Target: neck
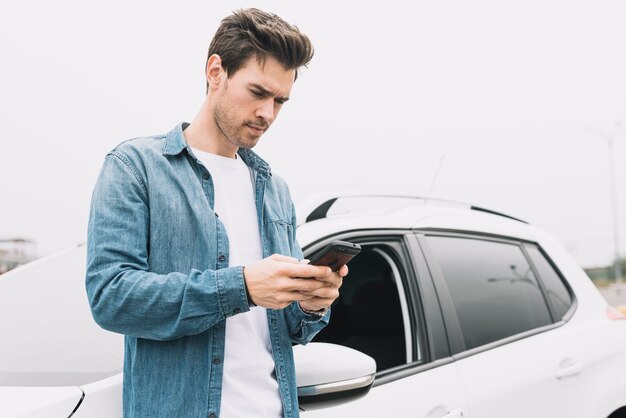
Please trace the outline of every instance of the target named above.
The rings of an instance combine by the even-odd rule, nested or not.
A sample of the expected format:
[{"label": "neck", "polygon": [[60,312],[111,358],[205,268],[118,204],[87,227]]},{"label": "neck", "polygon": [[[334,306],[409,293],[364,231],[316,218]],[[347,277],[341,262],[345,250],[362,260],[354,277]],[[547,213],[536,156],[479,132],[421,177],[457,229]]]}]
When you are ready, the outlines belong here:
[{"label": "neck", "polygon": [[224,136],[220,129],[217,125],[213,116],[213,112],[209,105],[208,100],[205,100],[204,104],[189,126],[183,132],[185,139],[189,145],[199,150],[230,158],[236,158],[238,147],[229,142]]}]

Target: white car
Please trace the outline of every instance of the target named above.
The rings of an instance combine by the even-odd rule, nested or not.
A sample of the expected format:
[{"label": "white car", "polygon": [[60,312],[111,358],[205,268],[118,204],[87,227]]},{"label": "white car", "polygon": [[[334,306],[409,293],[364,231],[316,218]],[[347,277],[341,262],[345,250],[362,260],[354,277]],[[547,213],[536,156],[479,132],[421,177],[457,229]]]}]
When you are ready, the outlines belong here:
[{"label": "white car", "polygon": [[[584,272],[551,235],[524,222],[499,213],[456,202],[397,195],[346,195],[317,197],[299,205],[298,239],[308,257],[336,239],[360,244],[364,251],[350,262],[350,272],[333,307],[331,323],[306,347],[295,347],[297,378],[303,417],[352,417],[497,418],[626,418],[626,315],[608,306]],[[0,417],[38,417],[121,418],[122,336],[99,329],[91,317],[84,288],[85,250],[84,245],[61,254],[42,259],[0,276]]]}]

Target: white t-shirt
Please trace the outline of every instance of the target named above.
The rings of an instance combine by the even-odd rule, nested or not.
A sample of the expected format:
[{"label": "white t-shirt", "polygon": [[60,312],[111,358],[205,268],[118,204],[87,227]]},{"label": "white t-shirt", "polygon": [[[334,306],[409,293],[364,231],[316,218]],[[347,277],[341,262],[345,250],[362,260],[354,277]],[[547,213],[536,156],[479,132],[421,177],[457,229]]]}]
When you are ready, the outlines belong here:
[{"label": "white t-shirt", "polygon": [[[282,405],[277,381],[275,377],[275,367],[270,340],[266,309],[261,307],[253,307],[250,311],[229,317],[226,322],[226,335],[220,418],[231,418],[268,417],[275,418],[282,417]],[[239,156],[235,159],[220,156],[192,148],[193,152],[211,173],[214,187],[214,209],[226,229],[229,241],[229,266],[247,265],[263,258],[253,186],[249,169]]]}]

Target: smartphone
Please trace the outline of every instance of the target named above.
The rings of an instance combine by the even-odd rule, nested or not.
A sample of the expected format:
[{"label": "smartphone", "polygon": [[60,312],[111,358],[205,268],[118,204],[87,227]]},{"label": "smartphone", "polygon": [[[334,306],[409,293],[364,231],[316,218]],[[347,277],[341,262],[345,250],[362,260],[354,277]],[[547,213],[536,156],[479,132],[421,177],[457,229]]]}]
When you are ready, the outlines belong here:
[{"label": "smartphone", "polygon": [[320,266],[328,266],[334,271],[338,271],[342,266],[346,264],[361,251],[361,246],[350,242],[335,240],[323,249],[312,256],[309,264]]}]

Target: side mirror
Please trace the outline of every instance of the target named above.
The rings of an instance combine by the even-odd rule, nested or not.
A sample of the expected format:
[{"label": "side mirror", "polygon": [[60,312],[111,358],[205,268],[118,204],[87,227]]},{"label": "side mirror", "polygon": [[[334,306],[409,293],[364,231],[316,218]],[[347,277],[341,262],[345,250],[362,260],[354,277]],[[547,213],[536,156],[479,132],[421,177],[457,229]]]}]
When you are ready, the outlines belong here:
[{"label": "side mirror", "polygon": [[366,395],[372,387],[376,371],[376,363],[373,358],[354,349],[338,345],[326,343],[310,343],[305,346],[294,346],[293,350],[296,369],[296,377],[300,409],[309,410],[324,408],[355,400]]}]

